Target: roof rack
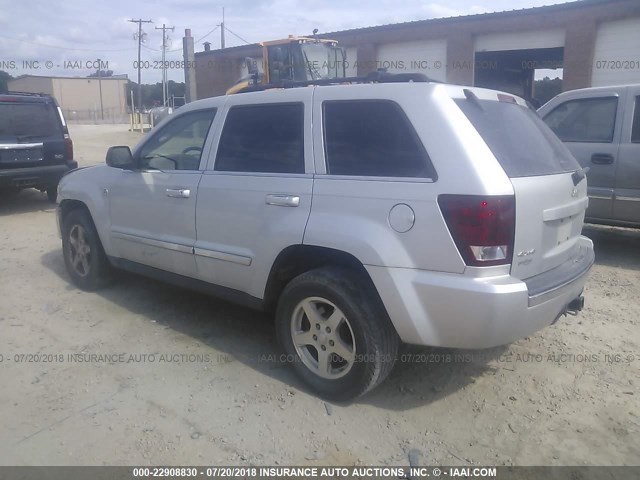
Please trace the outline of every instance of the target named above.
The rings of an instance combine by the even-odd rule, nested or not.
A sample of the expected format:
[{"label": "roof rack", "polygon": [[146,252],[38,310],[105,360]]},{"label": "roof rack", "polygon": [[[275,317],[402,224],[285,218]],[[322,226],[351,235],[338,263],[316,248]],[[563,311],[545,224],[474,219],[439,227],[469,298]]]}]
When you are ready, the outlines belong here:
[{"label": "roof rack", "polygon": [[400,74],[389,73],[385,71],[378,70],[363,76],[319,79],[304,81],[300,81],[284,80],[280,82],[267,84],[262,84],[254,83],[235,93],[244,93],[260,91],[271,89],[293,88],[309,86],[321,86],[360,83],[358,84],[373,83],[408,83],[413,82],[424,83],[428,82],[439,83],[443,83],[427,76],[421,73],[398,73]]}]

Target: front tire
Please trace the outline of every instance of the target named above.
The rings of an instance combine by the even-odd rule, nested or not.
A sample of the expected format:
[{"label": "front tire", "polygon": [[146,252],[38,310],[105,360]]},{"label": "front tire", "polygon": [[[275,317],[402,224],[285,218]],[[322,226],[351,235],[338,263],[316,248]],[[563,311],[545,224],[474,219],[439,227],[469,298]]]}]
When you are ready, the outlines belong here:
[{"label": "front tire", "polygon": [[62,243],[64,259],[67,271],[74,284],[83,290],[92,291],[108,284],[112,277],[111,267],[105,254],[95,227],[89,214],[86,210],[79,209],[71,211],[63,220],[62,229]]},{"label": "front tire", "polygon": [[369,391],[381,383],[392,370],[397,354],[399,339],[373,286],[362,276],[350,270],[334,267],[327,267],[307,272],[293,279],[285,288],[279,300],[276,317],[278,339],[288,358],[293,360],[294,370],[305,383],[321,396],[331,400],[344,401],[353,399]]}]

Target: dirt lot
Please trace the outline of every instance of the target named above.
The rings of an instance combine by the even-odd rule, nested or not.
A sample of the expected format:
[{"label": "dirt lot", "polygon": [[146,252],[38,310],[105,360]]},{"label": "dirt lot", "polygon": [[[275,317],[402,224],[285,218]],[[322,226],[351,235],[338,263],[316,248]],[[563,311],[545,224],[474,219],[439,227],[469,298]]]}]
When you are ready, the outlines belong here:
[{"label": "dirt lot", "polygon": [[[454,357],[458,352],[440,349],[410,349],[386,383],[369,395],[349,405],[330,405],[307,393],[285,365],[277,361],[279,353],[270,317],[246,309],[124,273],[114,287],[88,294],[71,286],[65,272],[53,207],[42,193],[32,190],[0,199],[0,440],[0,464],[257,464],[408,465],[409,451],[423,464],[605,465],[640,464],[640,231],[594,227],[584,228],[596,245],[597,260],[586,289],[586,311],[506,347]],[[71,131],[80,165],[102,162],[107,145],[134,144],[141,137],[120,126],[73,126]],[[90,354],[113,356],[90,358]]]}]

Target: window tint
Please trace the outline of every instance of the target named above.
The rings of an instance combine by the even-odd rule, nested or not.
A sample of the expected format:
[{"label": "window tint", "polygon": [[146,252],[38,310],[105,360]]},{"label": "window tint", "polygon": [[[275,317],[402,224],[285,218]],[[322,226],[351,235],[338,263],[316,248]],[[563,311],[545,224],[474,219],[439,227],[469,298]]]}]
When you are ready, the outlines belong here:
[{"label": "window tint", "polygon": [[634,114],[632,128],[631,141],[634,143],[640,143],[640,96],[637,96],[635,101]]},{"label": "window tint", "polygon": [[571,100],[561,104],[549,113],[543,120],[563,142],[574,142],[611,143],[613,139],[618,97],[607,97],[605,98],[595,98]]},{"label": "window tint", "polygon": [[339,175],[386,177],[404,177],[435,178],[435,173],[427,154],[416,133],[405,114],[396,103],[389,101],[360,100],[362,101],[328,101],[323,103],[324,118],[325,147],[327,162],[328,174]]},{"label": "window tint", "polygon": [[501,165],[508,177],[520,177],[546,175],[578,170],[581,168],[569,151],[545,124],[535,112],[521,105],[501,101],[460,99],[455,101],[474,126]]},{"label": "window tint", "polygon": [[304,104],[262,104],[264,105],[237,106],[230,109],[225,122],[215,163],[215,170],[220,171],[278,173],[304,173]]},{"label": "window tint", "polygon": [[210,110],[199,110],[177,116],[168,123],[145,144],[139,155],[139,167],[164,170],[198,170],[205,140],[216,112],[215,108]]},{"label": "window tint", "polygon": [[50,103],[38,102],[10,102],[5,103],[0,103],[0,138],[10,139],[15,142],[16,137],[24,137],[29,140],[36,140],[40,138],[53,136],[62,134],[61,122],[54,105]]}]

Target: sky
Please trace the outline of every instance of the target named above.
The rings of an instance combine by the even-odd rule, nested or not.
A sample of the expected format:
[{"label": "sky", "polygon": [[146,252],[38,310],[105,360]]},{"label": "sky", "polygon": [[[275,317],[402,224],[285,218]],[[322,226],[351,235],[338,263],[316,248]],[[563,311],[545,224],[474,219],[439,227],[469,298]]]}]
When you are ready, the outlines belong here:
[{"label": "sky", "polygon": [[53,3],[31,0],[0,0],[0,68],[15,77],[22,74],[68,76],[85,76],[95,71],[99,65],[115,74],[126,74],[136,82],[137,43],[134,37],[138,25],[127,20],[140,18],[154,22],[142,26],[146,35],[142,50],[143,69],[141,83],[154,83],[162,80],[160,67],[162,40],[161,30],[155,29],[165,24],[176,28],[169,33],[170,41],[166,57],[169,62],[168,79],[182,82],[185,75],[177,62],[182,61],[182,39],[185,28],[190,28],[196,41],[195,51],[203,51],[202,42],[211,41],[213,49],[220,48],[220,29],[215,27],[222,21],[222,9],[225,7],[226,47],[296,35],[310,35],[314,28],[324,32],[402,22],[535,7],[566,2],[558,0],[451,0],[444,2],[429,0],[240,0],[213,1],[209,0],[158,0],[151,2],[112,0],[91,5],[85,0],[67,0]]}]

